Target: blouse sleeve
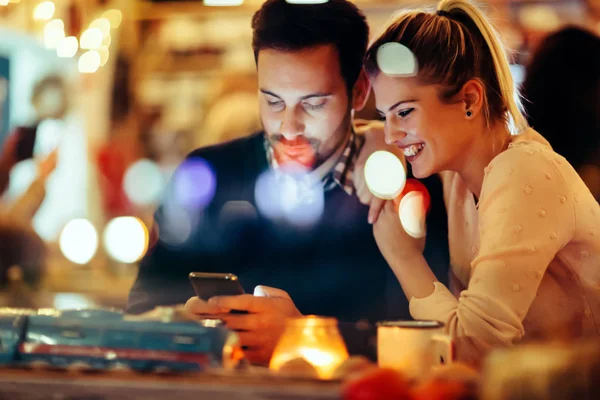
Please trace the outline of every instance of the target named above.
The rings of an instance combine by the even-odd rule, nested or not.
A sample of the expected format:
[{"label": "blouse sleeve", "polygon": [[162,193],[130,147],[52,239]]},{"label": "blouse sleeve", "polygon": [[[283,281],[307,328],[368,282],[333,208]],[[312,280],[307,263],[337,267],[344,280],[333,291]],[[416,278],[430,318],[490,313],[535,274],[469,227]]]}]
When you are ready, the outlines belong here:
[{"label": "blouse sleeve", "polygon": [[445,322],[449,334],[456,340],[460,358],[477,358],[491,348],[510,345],[522,338],[524,331],[522,322],[535,296],[546,269],[560,249],[565,246],[572,237],[575,229],[575,213],[566,184],[555,163],[566,162],[563,158],[539,145],[530,144],[525,146],[520,145],[510,148],[495,158],[486,169],[479,206],[479,253],[471,263],[472,273],[468,287],[456,298],[442,285],[436,282],[434,291],[430,296],[420,299],[412,298],[410,304],[411,315],[416,319],[433,319]]}]

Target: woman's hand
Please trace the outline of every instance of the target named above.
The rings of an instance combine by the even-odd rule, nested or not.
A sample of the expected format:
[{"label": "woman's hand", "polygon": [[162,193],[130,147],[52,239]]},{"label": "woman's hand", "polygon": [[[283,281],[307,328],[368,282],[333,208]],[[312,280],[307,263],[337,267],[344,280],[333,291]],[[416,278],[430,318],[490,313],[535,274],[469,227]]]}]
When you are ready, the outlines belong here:
[{"label": "woman's hand", "polygon": [[396,204],[392,201],[386,201],[377,221],[373,226],[374,237],[382,254],[390,265],[394,261],[411,259],[415,257],[421,257],[425,246],[425,236],[415,239],[408,234],[403,227],[400,221]]}]

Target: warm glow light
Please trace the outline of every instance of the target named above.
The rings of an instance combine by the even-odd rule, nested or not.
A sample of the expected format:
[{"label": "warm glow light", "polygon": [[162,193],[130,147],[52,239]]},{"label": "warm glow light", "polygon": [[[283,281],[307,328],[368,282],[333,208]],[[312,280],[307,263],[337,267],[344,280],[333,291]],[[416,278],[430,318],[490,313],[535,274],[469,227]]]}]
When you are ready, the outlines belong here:
[{"label": "warm glow light", "polygon": [[97,50],[100,56],[100,65],[101,67],[105,65],[107,62],[109,58],[109,51],[107,47],[105,46],[103,46]]},{"label": "warm glow light", "polygon": [[101,31],[103,36],[109,36],[110,34],[111,25],[108,19],[104,18],[99,18],[91,22],[89,28],[92,29],[96,28],[100,30]]},{"label": "warm glow light", "polygon": [[98,28],[90,28],[81,33],[80,46],[83,49],[98,49],[102,44],[103,39],[103,35],[102,31]]},{"label": "warm glow light", "polygon": [[53,16],[55,12],[55,4],[51,1],[44,1],[36,6],[33,15],[33,19],[40,21],[50,20]]},{"label": "warm glow light", "polygon": [[426,234],[426,228],[425,224],[426,218],[426,211],[424,203],[424,198],[422,194],[416,191],[412,191],[405,195],[402,199],[399,206],[399,217],[405,231],[411,236],[415,238],[423,238]]},{"label": "warm glow light", "polygon": [[71,261],[78,264],[86,264],[92,259],[96,252],[98,247],[98,235],[93,225],[87,219],[74,219],[67,223],[60,235],[59,242],[60,248],[65,257]]},{"label": "warm glow light", "polygon": [[165,180],[159,166],[153,161],[147,159],[143,159],[134,163],[126,170],[123,181],[123,187],[126,194],[131,201],[138,205],[151,205],[158,202],[162,193],[165,184]]},{"label": "warm glow light", "polygon": [[63,58],[70,58],[75,56],[78,50],[78,42],[77,38],[73,36],[70,36],[65,38],[60,41],[57,47],[57,56]]},{"label": "warm glow light", "polygon": [[365,165],[365,179],[368,187],[372,194],[381,199],[390,200],[394,198],[401,193],[406,181],[406,173],[403,164],[396,155],[386,151],[375,151],[368,159]]},{"label": "warm glow light", "polygon": [[55,19],[50,21],[45,25],[44,30],[44,43],[46,48],[56,48],[61,40],[65,38],[64,26],[64,22],[59,19]]},{"label": "warm glow light", "polygon": [[9,1],[10,0],[0,0],[0,6],[4,6],[8,5]]},{"label": "warm glow light", "polygon": [[111,45],[112,41],[112,37],[109,35],[104,37],[102,41],[102,45],[103,47],[107,47]]},{"label": "warm glow light", "polygon": [[204,0],[203,3],[207,6],[238,6],[243,4],[244,0]]},{"label": "warm glow light", "polygon": [[339,332],[336,318],[309,316],[288,320],[285,330],[277,344],[270,362],[269,368],[276,371],[280,370],[285,364],[299,359],[308,362],[315,370],[321,379],[330,379],[339,365],[343,363],[349,356],[344,342]]},{"label": "warm glow light", "polygon": [[332,354],[325,351],[320,350],[316,348],[300,348],[298,353],[302,354],[303,358],[307,361],[312,365],[316,367],[326,367],[335,363],[335,356]]},{"label": "warm glow light", "polygon": [[108,254],[114,259],[120,262],[127,263],[134,263],[143,257],[148,248],[148,242],[149,238],[147,229],[142,221],[134,217],[119,217],[110,221],[105,228],[103,238],[105,248]]},{"label": "warm glow light", "polygon": [[111,28],[115,29],[119,27],[122,21],[122,14],[120,10],[115,9],[111,9],[103,13],[102,17],[107,19],[110,23]]},{"label": "warm glow light", "polygon": [[100,66],[101,61],[100,56],[98,52],[93,50],[90,50],[81,55],[78,62],[78,68],[81,73],[93,73],[97,71]]}]

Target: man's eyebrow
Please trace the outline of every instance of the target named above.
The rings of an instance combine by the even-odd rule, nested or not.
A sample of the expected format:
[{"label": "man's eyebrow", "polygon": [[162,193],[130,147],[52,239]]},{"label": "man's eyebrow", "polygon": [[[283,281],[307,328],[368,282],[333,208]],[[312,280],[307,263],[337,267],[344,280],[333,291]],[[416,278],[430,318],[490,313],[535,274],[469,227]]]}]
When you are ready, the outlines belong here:
[{"label": "man's eyebrow", "polygon": [[[332,95],[332,93],[318,92],[314,93],[312,93],[301,97],[300,100],[305,100],[313,98],[327,97]],[[259,89],[262,93],[281,99],[281,97],[274,93],[268,90],[264,89]]]}]

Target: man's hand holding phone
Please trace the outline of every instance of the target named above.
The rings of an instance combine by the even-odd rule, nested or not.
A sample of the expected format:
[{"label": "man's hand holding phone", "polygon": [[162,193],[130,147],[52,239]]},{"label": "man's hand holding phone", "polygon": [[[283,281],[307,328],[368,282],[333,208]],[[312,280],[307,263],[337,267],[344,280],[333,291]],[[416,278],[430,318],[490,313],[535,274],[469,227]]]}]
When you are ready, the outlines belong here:
[{"label": "man's hand holding phone", "polygon": [[[186,311],[191,314],[204,317],[208,316],[220,319],[231,329],[236,331],[245,350],[246,356],[252,363],[257,364],[267,365],[274,349],[285,327],[287,319],[302,316],[287,292],[282,290],[265,286],[257,286],[253,295],[247,294],[211,297],[207,302],[197,297],[190,298],[185,306]],[[248,314],[232,314],[230,310],[246,311]]]}]

